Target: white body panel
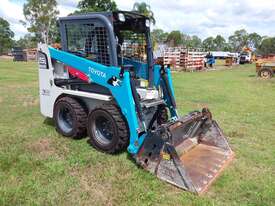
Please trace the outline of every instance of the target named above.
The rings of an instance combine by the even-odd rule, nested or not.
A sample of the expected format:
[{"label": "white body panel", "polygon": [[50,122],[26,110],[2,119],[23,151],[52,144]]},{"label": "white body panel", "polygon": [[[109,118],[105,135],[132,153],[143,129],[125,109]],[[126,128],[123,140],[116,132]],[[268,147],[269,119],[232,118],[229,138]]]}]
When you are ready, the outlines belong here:
[{"label": "white body panel", "polygon": [[[53,65],[52,64],[47,44],[38,44],[38,51],[43,52],[47,56],[48,64],[48,68],[44,68],[43,64],[44,60],[41,56],[38,57],[39,67],[39,84],[40,106],[40,110],[43,116],[53,118],[53,111],[55,102],[58,97],[63,94],[67,94],[73,96],[83,97],[86,104],[90,107],[96,106],[104,101],[111,101],[112,97],[108,95],[104,95],[100,94],[86,92],[71,90],[55,86],[54,81],[54,76],[60,78],[62,74],[58,73],[55,74]],[[63,76],[65,79],[68,75],[63,74]],[[91,104],[90,102],[94,102],[96,104]]]},{"label": "white body panel", "polygon": [[47,59],[48,68],[43,68],[45,65],[42,64],[46,61],[39,53],[38,57],[39,69],[39,85],[40,105],[40,110],[42,114],[43,115],[47,117],[52,117],[53,113],[53,104],[55,101],[56,97],[55,90],[53,82],[53,69],[52,64],[50,60],[50,56],[49,52],[48,47],[46,44],[39,44],[38,47],[38,51],[42,52],[46,55]]}]

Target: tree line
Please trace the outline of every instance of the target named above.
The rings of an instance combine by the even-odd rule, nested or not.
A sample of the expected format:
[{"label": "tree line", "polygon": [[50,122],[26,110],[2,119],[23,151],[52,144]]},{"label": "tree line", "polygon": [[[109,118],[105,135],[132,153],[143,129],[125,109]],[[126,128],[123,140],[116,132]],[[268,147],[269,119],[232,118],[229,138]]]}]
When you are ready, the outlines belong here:
[{"label": "tree line", "polygon": [[154,45],[161,44],[165,44],[171,47],[183,46],[189,48],[201,48],[207,51],[222,51],[239,52],[245,47],[251,48],[259,54],[264,54],[275,53],[275,37],[270,37],[262,36],[256,33],[248,33],[245,29],[237,30],[233,34],[229,36],[227,40],[222,36],[218,35],[215,37],[208,37],[203,40],[198,37],[199,36],[194,35],[192,36],[185,34],[178,30],[169,32],[165,32],[161,29],[154,29],[152,32],[152,36]]},{"label": "tree line", "polygon": [[[13,40],[14,34],[11,30],[8,22],[0,17],[0,54],[9,51],[11,47],[18,46],[24,48],[29,48],[36,47],[37,42],[43,42],[48,44],[60,42],[60,36],[57,23],[56,23],[59,12],[57,8],[57,0],[27,0],[23,7],[23,12],[25,19],[20,22],[28,29],[29,33],[17,41]],[[243,29],[235,31],[227,40],[220,35],[213,37],[208,37],[203,40],[195,35],[187,35],[178,30],[169,32],[166,32],[161,29],[154,29],[152,32],[152,37],[154,45],[161,44],[166,44],[170,46],[183,46],[193,48],[202,48],[208,51],[227,51],[238,52],[244,47],[249,47],[254,49],[258,54],[264,54],[275,53],[275,37],[271,37],[261,36],[256,33],[249,33]],[[113,0],[81,0],[78,4],[76,10],[70,15],[91,12],[110,11],[114,11],[118,10],[117,3]],[[152,25],[156,23],[153,12],[152,11],[150,5],[143,2],[138,2],[133,5],[132,11],[138,12],[150,18]]]}]

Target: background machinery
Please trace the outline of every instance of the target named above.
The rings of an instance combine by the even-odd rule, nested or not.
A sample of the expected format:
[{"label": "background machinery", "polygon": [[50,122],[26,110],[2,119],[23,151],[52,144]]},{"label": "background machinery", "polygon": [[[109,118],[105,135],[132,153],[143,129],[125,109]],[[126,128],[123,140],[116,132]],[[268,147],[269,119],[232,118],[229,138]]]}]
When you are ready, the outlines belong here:
[{"label": "background machinery", "polygon": [[256,63],[256,72],[258,76],[259,77],[263,79],[269,79],[273,77],[275,70],[275,57],[271,55],[270,57],[262,58],[258,59]]},{"label": "background machinery", "polygon": [[253,63],[251,62],[255,61],[255,54],[252,53],[252,49],[248,48],[249,47],[244,47],[240,53],[240,58],[239,62],[240,64]]},{"label": "background machinery", "polygon": [[90,144],[98,150],[109,153],[117,153],[126,148],[139,165],[154,174],[159,178],[186,190],[199,194],[203,193],[232,159],[234,154],[230,148],[224,135],[208,109],[204,108],[200,111],[194,111],[182,117],[178,115],[169,65],[154,65],[150,31],[150,23],[148,18],[137,13],[117,11],[118,12],[92,13],[83,15],[63,17],[59,20],[61,36],[61,50],[42,44],[38,45],[39,59],[40,108],[43,115],[54,119],[57,131],[64,136],[75,138],[83,137],[88,133]]}]

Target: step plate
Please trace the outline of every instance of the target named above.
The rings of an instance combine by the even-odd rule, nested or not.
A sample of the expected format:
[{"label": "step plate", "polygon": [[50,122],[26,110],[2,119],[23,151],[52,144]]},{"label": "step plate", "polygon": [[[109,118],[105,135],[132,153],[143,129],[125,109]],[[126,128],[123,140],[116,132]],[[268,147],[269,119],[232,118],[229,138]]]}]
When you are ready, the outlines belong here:
[{"label": "step plate", "polygon": [[233,160],[234,154],[232,151],[228,152],[224,151],[224,150],[214,146],[210,146],[203,144],[199,144],[180,157],[182,164],[184,168],[191,180],[198,194],[202,194],[207,191],[208,188],[211,184],[219,175],[226,166]]}]

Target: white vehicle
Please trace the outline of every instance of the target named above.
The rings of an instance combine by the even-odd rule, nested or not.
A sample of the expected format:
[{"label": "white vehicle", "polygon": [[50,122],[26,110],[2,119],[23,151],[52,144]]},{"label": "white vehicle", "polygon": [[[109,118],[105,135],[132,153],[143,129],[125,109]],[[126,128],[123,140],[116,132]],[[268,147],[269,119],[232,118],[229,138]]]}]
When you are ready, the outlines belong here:
[{"label": "white vehicle", "polygon": [[252,61],[252,54],[253,53],[244,51],[240,53],[240,63],[239,61],[240,64],[251,63]]}]

